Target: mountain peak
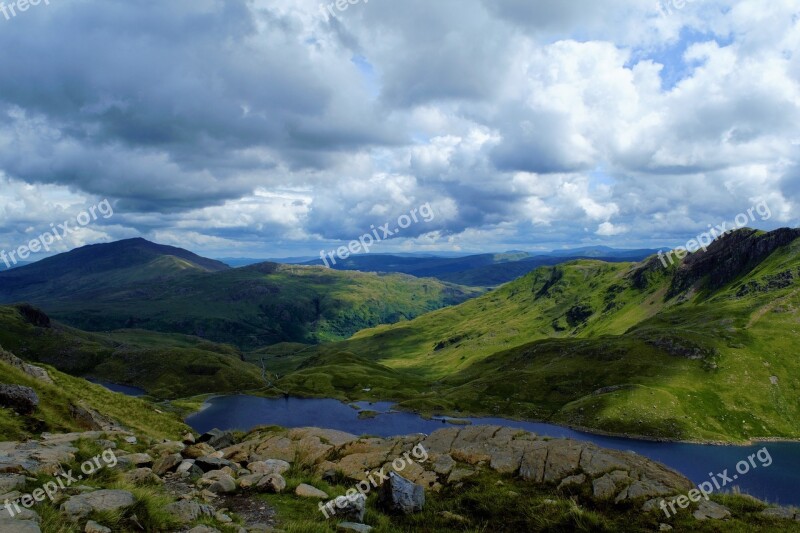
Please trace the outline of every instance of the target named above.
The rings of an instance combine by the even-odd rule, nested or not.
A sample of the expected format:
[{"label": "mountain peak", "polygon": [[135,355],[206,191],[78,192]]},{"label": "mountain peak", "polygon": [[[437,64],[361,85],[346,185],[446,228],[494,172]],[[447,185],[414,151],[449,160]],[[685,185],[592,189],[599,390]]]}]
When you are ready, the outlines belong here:
[{"label": "mountain peak", "polygon": [[[113,242],[88,245],[8,271],[0,272],[0,295],[8,295],[27,287],[49,285],[65,279],[72,280],[94,275],[105,274],[117,271],[126,271],[130,275],[130,270],[140,266],[140,274],[149,277],[171,274],[178,270],[183,271],[189,268],[202,272],[215,272],[230,269],[225,263],[202,257],[184,249],[154,243],[142,238],[132,238]],[[158,261],[165,258],[175,258],[180,261],[167,262]]]}]

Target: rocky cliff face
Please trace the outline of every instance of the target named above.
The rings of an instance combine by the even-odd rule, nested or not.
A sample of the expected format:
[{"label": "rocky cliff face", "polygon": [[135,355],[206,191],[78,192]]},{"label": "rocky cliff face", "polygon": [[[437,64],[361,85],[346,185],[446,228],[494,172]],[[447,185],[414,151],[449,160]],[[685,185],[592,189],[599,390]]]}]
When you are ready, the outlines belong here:
[{"label": "rocky cliff face", "polygon": [[743,275],[748,273],[779,248],[787,245],[800,237],[800,229],[783,228],[769,233],[764,233],[749,229],[739,230],[717,240],[709,246],[707,251],[699,251],[686,257],[677,270],[670,287],[667,297],[674,297],[692,288],[718,289]]}]

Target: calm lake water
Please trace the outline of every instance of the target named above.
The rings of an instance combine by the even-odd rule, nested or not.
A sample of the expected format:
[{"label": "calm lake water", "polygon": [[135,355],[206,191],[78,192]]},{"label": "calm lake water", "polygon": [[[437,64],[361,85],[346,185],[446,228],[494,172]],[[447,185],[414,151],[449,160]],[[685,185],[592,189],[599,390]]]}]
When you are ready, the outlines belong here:
[{"label": "calm lake water", "polygon": [[87,381],[100,385],[112,391],[134,397],[139,397],[147,394],[145,390],[135,387],[115,384],[92,378],[87,378]]},{"label": "calm lake water", "polygon": [[[762,467],[760,461],[755,459],[757,467],[735,481],[742,491],[769,502],[786,505],[800,505],[800,443],[764,443],[754,446],[718,446],[672,443],[661,443],[595,435],[549,424],[509,420],[501,418],[469,418],[472,423],[478,425],[499,425],[527,430],[539,435],[592,442],[600,446],[624,451],[629,450],[672,467],[698,483],[709,480],[709,472],[723,473],[726,468],[731,477],[735,473],[736,464],[765,447],[773,461],[769,467]],[[356,409],[337,400],[288,398],[274,399],[246,396],[227,396],[212,398],[201,411],[187,418],[186,422],[200,433],[214,428],[248,430],[259,425],[277,425],[289,428],[298,427],[319,427],[340,430],[354,434],[387,437],[418,433],[428,433],[453,425],[444,420],[426,420],[413,413],[391,412],[392,404],[387,402],[371,404],[364,402],[356,403],[360,408],[380,412],[377,417],[360,419]]]}]

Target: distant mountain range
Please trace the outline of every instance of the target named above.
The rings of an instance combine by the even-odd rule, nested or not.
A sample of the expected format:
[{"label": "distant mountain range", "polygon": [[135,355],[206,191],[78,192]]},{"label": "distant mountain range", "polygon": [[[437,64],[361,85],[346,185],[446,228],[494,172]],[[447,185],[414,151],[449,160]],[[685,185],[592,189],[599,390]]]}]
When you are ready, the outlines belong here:
[{"label": "distant mountain range", "polygon": [[27,302],[40,307],[51,316],[72,326],[91,331],[104,331],[128,328],[192,335],[245,348],[260,347],[278,342],[316,342],[345,339],[361,329],[408,319],[479,295],[481,291],[429,279],[424,280],[401,274],[381,275],[336,271],[318,267],[283,265],[268,263],[233,269],[221,262],[201,257],[188,251],[139,239],[131,239],[113,243],[87,246],[16,269],[0,273],[0,303]]},{"label": "distant mountain range", "polygon": [[[420,277],[431,277],[453,283],[470,286],[493,287],[498,286],[518,278],[541,266],[550,266],[577,259],[598,259],[610,262],[637,262],[657,253],[659,250],[620,250],[604,247],[592,247],[572,250],[565,250],[539,254],[517,251],[498,254],[484,254],[454,257],[367,254],[353,256],[330,265],[333,269],[369,272],[398,272]],[[323,261],[318,258],[303,264],[310,265],[323,265]]]}]

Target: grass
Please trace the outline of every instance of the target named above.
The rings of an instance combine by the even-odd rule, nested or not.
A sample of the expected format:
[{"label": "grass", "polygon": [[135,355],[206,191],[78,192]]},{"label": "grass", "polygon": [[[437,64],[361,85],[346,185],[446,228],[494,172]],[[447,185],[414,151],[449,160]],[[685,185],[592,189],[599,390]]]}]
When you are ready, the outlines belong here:
[{"label": "grass", "polygon": [[105,388],[65,374],[45,366],[54,382],[52,385],[36,380],[19,370],[0,361],[0,372],[5,383],[16,384],[32,388],[40,398],[40,405],[34,413],[25,417],[14,414],[6,409],[1,409],[4,416],[0,416],[0,440],[20,440],[36,437],[43,432],[64,432],[83,431],[87,429],[72,415],[71,406],[82,405],[93,409],[105,416],[121,422],[136,433],[156,439],[169,438],[176,438],[189,430],[179,417],[166,413],[158,412],[156,407],[150,402],[110,392]]},{"label": "grass", "polygon": [[[661,523],[668,523],[678,531],[720,532],[719,522],[697,522],[688,511],[667,521],[659,510],[647,514],[640,511],[641,502],[621,507],[611,503],[594,503],[583,493],[560,492],[553,487],[536,485],[488,471],[464,481],[462,485],[444,488],[440,493],[427,492],[424,512],[408,516],[386,514],[378,509],[377,494],[369,493],[365,523],[373,527],[376,533],[415,532],[508,532],[530,531],[553,532],[613,532],[620,531],[643,532],[657,531]],[[277,509],[280,529],[294,533],[336,532],[336,517],[326,520],[318,508],[318,502],[294,497],[288,489],[284,494],[258,496]],[[759,516],[763,506],[756,505],[748,498],[736,495],[714,496],[715,501],[730,507],[734,518],[725,522],[725,531],[741,532],[756,531],[800,531],[800,524],[775,521]],[[315,477],[303,476],[289,483],[289,489],[301,481],[322,488],[333,498],[346,492],[348,485],[327,485]]]},{"label": "grass", "polygon": [[[347,401],[389,399],[401,402],[399,406],[428,414],[495,415],[540,420],[622,434],[685,440],[739,442],[768,437],[800,438],[800,381],[800,360],[793,356],[800,341],[798,313],[800,306],[800,242],[777,248],[766,260],[737,272],[723,271],[731,263],[723,259],[695,275],[694,288],[673,298],[666,297],[678,274],[676,267],[664,269],[657,261],[638,265],[580,261],[541,269],[484,296],[452,308],[437,311],[408,322],[363,331],[346,341],[317,347],[282,345],[260,351],[271,370],[284,376],[278,386],[299,395],[336,397]],[[746,239],[770,239],[769,234],[755,233]],[[729,280],[721,286],[708,285],[715,279]],[[730,256],[741,252],[723,249]]]}]

